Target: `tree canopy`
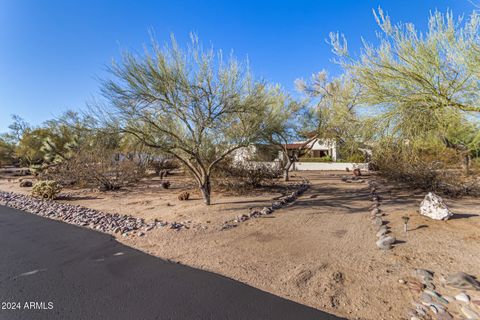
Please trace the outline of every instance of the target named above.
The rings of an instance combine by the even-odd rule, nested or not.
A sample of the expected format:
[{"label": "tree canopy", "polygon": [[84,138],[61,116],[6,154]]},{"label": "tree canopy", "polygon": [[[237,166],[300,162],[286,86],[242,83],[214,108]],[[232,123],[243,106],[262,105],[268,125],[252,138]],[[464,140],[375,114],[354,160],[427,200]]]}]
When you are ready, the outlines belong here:
[{"label": "tree canopy", "polygon": [[241,63],[232,56],[225,60],[221,51],[216,52],[212,49],[205,50],[196,37],[192,35],[190,44],[186,51],[180,48],[173,37],[170,44],[163,47],[153,40],[151,50],[146,50],[142,57],[125,51],[122,61],[113,65],[110,69],[113,79],[104,81],[102,91],[108,102],[108,106],[104,110],[121,130],[134,136],[147,146],[160,150],[175,157],[188,168],[198,182],[206,203],[210,204],[210,174],[216,165],[235,150],[248,145],[257,140],[268,100],[268,96],[265,84],[254,80],[246,63]]}]

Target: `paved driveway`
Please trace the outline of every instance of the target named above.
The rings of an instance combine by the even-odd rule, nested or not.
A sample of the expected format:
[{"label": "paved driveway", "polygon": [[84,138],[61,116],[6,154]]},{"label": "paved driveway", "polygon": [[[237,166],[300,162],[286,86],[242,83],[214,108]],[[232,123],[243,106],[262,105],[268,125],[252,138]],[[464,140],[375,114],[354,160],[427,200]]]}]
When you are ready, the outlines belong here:
[{"label": "paved driveway", "polygon": [[0,206],[0,319],[10,320],[19,319],[218,319],[340,319],[333,316],[262,291],[219,275],[164,261],[116,242],[113,237],[97,232]]}]

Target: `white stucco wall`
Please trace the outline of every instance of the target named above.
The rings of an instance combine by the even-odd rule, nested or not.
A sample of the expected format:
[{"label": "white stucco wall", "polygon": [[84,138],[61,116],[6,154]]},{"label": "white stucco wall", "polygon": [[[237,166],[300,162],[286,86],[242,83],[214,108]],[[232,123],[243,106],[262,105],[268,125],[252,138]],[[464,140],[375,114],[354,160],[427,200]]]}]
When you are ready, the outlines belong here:
[{"label": "white stucco wall", "polygon": [[[337,153],[336,142],[331,140],[316,140],[312,142],[311,150],[329,150],[333,161],[337,161]],[[232,154],[234,160],[239,162],[244,161],[251,159],[255,156],[257,152],[257,148],[254,144],[250,146],[240,148],[234,151]],[[283,154],[279,150],[277,160],[283,159]],[[293,143],[303,143],[303,141],[298,142]]]},{"label": "white stucco wall", "polygon": [[329,170],[336,171],[345,171],[347,168],[351,170],[355,168],[360,168],[361,170],[368,171],[368,163],[357,163],[335,162],[297,162],[292,166],[291,171],[306,171],[310,170],[331,171]]},{"label": "white stucco wall", "polygon": [[256,153],[257,149],[255,145],[251,145],[249,146],[240,148],[234,151],[233,152],[232,154],[234,162],[240,162],[245,161],[253,157]]}]

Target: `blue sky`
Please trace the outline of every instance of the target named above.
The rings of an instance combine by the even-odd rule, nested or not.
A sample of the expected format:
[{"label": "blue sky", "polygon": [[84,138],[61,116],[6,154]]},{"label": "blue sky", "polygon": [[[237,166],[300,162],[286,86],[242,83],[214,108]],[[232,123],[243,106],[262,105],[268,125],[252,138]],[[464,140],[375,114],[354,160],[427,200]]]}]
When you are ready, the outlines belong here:
[{"label": "blue sky", "polygon": [[140,52],[144,44],[149,43],[149,30],[153,30],[160,42],[167,41],[170,33],[174,33],[181,45],[187,42],[189,32],[193,31],[197,33],[202,42],[227,51],[232,50],[240,58],[248,56],[255,76],[281,84],[287,90],[294,92],[293,81],[297,78],[308,78],[312,73],[325,69],[337,74],[338,68],[331,62],[332,54],[326,40],[330,31],[340,31],[346,35],[351,51],[358,51],[361,37],[374,41],[376,26],[371,10],[380,6],[396,21],[413,22],[421,29],[425,28],[429,12],[434,9],[445,10],[450,9],[457,15],[470,13],[475,7],[467,0],[397,0],[263,1],[234,0],[216,1],[139,1],[97,1],[0,0],[0,132],[6,131],[12,114],[17,114],[36,126],[68,109],[82,109],[87,101],[98,95],[98,78],[105,77],[105,68],[125,49]]}]

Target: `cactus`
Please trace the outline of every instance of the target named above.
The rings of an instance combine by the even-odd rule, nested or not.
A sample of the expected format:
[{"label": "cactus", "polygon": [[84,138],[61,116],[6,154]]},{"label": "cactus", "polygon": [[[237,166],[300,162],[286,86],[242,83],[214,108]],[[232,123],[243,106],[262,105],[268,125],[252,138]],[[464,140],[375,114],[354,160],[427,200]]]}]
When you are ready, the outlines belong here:
[{"label": "cactus", "polygon": [[60,192],[62,188],[61,187],[56,181],[52,180],[44,180],[46,181],[42,181],[36,182],[33,186],[32,191],[32,195],[36,197],[40,197],[46,199],[54,199]]}]

